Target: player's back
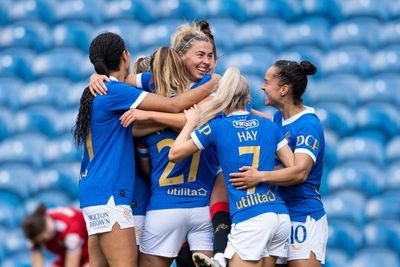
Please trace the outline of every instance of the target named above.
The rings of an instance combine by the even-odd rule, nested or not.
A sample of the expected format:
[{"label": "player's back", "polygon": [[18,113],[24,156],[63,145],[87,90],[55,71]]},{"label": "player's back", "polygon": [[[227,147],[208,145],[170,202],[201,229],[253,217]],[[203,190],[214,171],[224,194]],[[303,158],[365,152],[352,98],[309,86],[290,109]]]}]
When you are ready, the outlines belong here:
[{"label": "player's back", "polygon": [[268,212],[287,213],[287,210],[277,191],[277,186],[264,183],[257,186],[257,187],[245,190],[239,190],[232,186],[229,180],[229,174],[233,172],[238,172],[240,167],[245,166],[252,166],[260,171],[269,171],[274,169],[275,161],[275,154],[277,150],[286,143],[286,142],[276,126],[269,120],[251,114],[248,112],[241,111],[235,112],[228,116],[221,114],[196,130],[195,134],[199,137],[199,141],[205,145],[209,145],[215,147],[223,172],[229,194],[230,209],[233,222],[239,222],[262,213]]},{"label": "player's back", "polygon": [[171,129],[166,129],[161,131],[147,136],[142,139],[148,148],[150,156],[152,168],[151,175],[151,196],[148,210],[176,208],[184,208],[201,207],[209,205],[210,195],[218,170],[218,164],[215,151],[209,149],[195,153],[193,156],[189,157],[178,163],[169,162],[168,157],[168,153],[178,134],[178,133]]}]

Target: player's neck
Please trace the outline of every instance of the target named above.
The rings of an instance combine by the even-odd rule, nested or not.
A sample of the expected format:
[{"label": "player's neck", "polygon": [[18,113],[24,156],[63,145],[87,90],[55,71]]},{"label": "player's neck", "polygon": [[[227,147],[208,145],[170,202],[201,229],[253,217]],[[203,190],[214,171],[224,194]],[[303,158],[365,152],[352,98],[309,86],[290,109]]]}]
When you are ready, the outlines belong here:
[{"label": "player's neck", "polygon": [[123,82],[125,81],[125,73],[122,71],[117,71],[115,72],[111,72],[110,75],[116,78],[118,81]]},{"label": "player's neck", "polygon": [[284,105],[281,111],[285,120],[286,120],[292,117],[305,110],[305,109],[302,103],[298,105]]}]

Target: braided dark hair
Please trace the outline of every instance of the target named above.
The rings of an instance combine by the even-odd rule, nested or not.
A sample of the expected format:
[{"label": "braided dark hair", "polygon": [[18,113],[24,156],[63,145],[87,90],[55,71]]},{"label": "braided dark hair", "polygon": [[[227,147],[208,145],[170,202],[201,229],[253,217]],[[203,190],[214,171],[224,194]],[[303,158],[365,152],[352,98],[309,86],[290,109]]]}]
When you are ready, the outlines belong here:
[{"label": "braided dark hair", "polygon": [[216,47],[215,43],[214,36],[212,33],[210,26],[207,20],[201,20],[197,22],[196,23],[196,24],[203,33],[210,39],[213,46],[213,50],[214,58],[217,59],[217,54]]},{"label": "braided dark hair", "polygon": [[27,239],[29,239],[31,242],[36,243],[34,241],[40,234],[44,232],[46,225],[46,212],[47,208],[44,204],[40,204],[31,215],[27,216],[23,221],[22,224],[22,228],[25,235]]},{"label": "braided dark hair", "polygon": [[[92,40],[89,50],[89,58],[95,69],[96,73],[109,76],[112,71],[119,71],[120,62],[123,52],[126,48],[124,41],[118,34],[107,32],[99,35]],[[88,87],[86,87],[80,99],[80,108],[77,116],[76,123],[73,129],[73,135],[75,140],[75,144],[79,147],[83,144],[89,131],[90,125],[92,108],[94,96],[90,92]]]},{"label": "braided dark hair", "polygon": [[278,69],[278,73],[274,76],[280,77],[280,81],[279,85],[281,86],[285,84],[289,85],[291,88],[293,98],[295,104],[302,103],[302,96],[305,91],[308,82],[307,75],[312,75],[316,73],[317,69],[315,65],[308,61],[302,61],[299,63],[295,61],[283,60],[278,60],[272,65]]}]

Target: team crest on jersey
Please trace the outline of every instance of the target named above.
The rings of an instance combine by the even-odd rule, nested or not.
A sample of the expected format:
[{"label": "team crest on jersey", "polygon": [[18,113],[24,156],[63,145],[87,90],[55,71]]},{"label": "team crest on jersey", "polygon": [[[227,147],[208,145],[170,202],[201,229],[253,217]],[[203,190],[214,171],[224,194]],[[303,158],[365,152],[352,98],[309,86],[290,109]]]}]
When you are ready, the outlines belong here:
[{"label": "team crest on jersey", "polygon": [[246,129],[246,130],[251,128],[258,127],[259,125],[259,121],[257,119],[253,119],[251,120],[237,120],[233,121],[233,126],[236,128],[242,128]]}]

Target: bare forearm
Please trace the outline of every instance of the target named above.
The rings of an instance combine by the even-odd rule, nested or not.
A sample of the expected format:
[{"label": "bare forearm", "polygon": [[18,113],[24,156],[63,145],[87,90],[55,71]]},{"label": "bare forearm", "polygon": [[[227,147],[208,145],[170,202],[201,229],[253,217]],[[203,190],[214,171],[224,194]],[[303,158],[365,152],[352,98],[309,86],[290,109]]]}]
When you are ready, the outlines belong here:
[{"label": "bare forearm", "polygon": [[261,172],[262,176],[261,180],[262,182],[274,184],[282,186],[288,186],[304,182],[307,178],[307,174],[300,168],[293,166],[294,167],[290,167],[277,170],[273,171],[267,171]]},{"label": "bare forearm", "polygon": [[146,123],[144,124],[136,122],[133,128],[132,129],[132,135],[135,137],[142,137],[150,134],[155,133],[162,130],[166,128],[166,126],[158,123],[153,122],[151,123]]},{"label": "bare forearm", "polygon": [[149,117],[151,121],[176,129],[182,129],[186,123],[186,119],[184,113],[168,113],[158,112],[152,111],[154,112],[149,112]]},{"label": "bare forearm", "polygon": [[169,157],[170,161],[177,162],[183,159],[187,156],[185,152],[182,148],[186,142],[190,139],[190,135],[191,133],[195,128],[195,126],[190,124],[191,123],[187,123],[182,130],[180,134],[179,134],[170,150],[169,155]]},{"label": "bare forearm", "polygon": [[44,266],[44,262],[42,253],[38,250],[33,250],[31,254],[32,266],[35,267],[42,267]]}]

